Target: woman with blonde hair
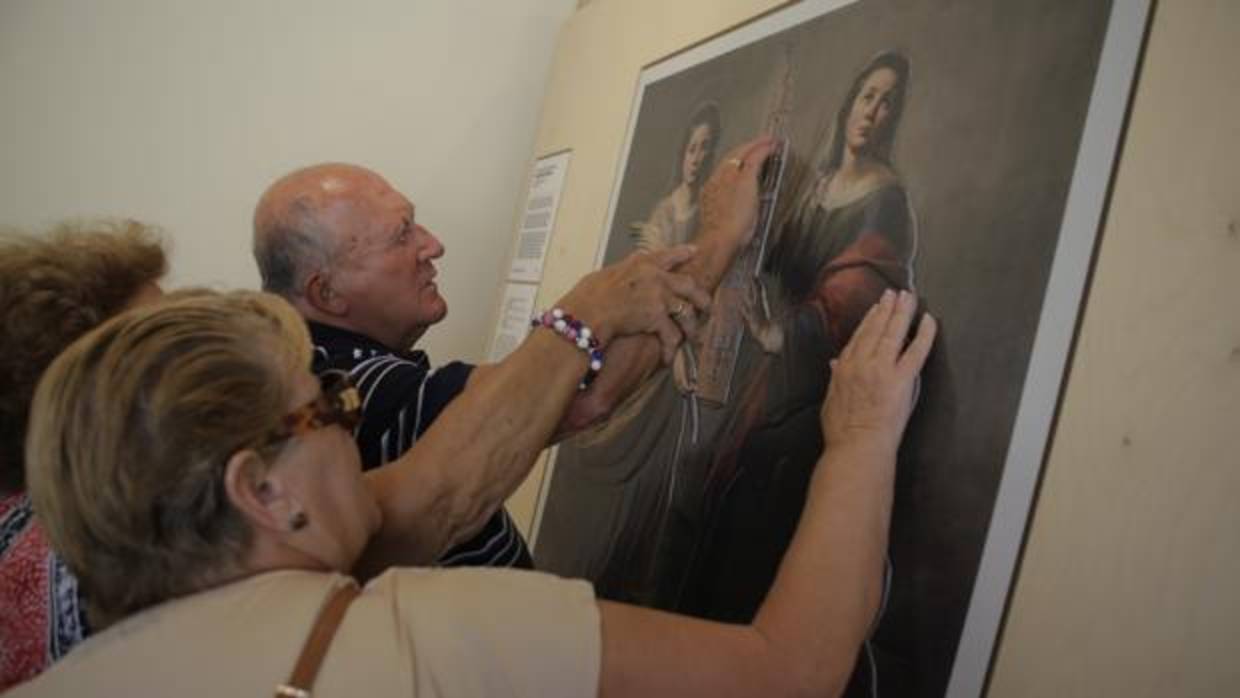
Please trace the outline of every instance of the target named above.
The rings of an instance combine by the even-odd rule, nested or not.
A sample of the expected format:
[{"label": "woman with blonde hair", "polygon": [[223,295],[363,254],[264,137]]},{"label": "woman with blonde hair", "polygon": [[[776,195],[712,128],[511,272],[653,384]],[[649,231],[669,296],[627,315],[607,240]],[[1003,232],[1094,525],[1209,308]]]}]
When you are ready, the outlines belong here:
[{"label": "woman with blonde hair", "polygon": [[71,342],[115,313],[159,296],[157,283],[168,267],[165,254],[155,235],[144,225],[131,221],[64,224],[44,236],[0,233],[0,485],[0,691],[37,674],[80,642],[88,631],[75,580],[50,547],[26,493],[23,448],[31,398],[43,370]]},{"label": "woman with blonde hair", "polygon": [[[501,569],[391,569],[359,590],[346,574],[384,521],[361,472],[359,455],[347,429],[361,410],[355,391],[339,373],[318,380],[309,372],[310,345],[304,324],[289,305],[272,295],[241,293],[189,297],[127,312],[74,343],[45,373],[33,405],[27,456],[31,492],[52,539],[79,577],[95,610],[112,626],[13,695],[261,695],[348,695],[742,695],[830,694],[840,692],[877,605],[897,445],[912,406],[912,385],[933,340],[934,322],[924,318],[912,343],[903,348],[916,306],[911,296],[886,293],[838,360],[822,419],[827,441],[801,525],[766,603],[751,625],[720,624],[596,600],[588,584],[538,573]],[[553,328],[537,328],[513,356],[546,372],[539,399],[566,406],[586,365]]]}]

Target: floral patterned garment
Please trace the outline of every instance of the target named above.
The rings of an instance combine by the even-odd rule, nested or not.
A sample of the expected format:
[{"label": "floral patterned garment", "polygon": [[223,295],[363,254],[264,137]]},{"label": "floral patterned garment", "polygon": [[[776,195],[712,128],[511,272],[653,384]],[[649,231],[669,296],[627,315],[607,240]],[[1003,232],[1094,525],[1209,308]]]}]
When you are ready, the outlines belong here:
[{"label": "floral patterned garment", "polygon": [[46,534],[35,519],[30,499],[24,492],[0,497],[0,692],[35,676],[64,655],[84,638],[88,631],[76,580],[59,557],[51,551]]}]

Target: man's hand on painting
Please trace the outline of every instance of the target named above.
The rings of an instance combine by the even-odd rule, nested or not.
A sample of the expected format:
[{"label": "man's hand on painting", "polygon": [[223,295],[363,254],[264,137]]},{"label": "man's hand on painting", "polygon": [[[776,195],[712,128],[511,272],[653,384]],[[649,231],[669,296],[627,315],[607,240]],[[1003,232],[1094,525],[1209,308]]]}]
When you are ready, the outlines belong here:
[{"label": "man's hand on painting", "polygon": [[594,328],[600,342],[605,344],[615,337],[647,333],[657,335],[664,363],[670,363],[686,332],[694,331],[696,311],[708,311],[712,299],[691,277],[676,270],[692,258],[696,251],[692,245],[681,245],[657,251],[635,253],[620,262],[603,268],[584,277],[558,305],[583,319]]}]

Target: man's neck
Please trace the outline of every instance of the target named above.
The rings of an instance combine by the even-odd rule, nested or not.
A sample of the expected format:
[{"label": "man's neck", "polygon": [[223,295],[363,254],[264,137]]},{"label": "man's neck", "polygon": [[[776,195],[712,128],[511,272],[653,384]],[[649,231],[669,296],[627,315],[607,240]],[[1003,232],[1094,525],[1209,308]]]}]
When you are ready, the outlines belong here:
[{"label": "man's neck", "polygon": [[309,322],[358,335],[372,342],[383,346],[393,351],[402,351],[408,348],[391,343],[351,321],[349,317],[328,314],[324,313],[304,302],[293,302],[294,306],[302,317]]}]

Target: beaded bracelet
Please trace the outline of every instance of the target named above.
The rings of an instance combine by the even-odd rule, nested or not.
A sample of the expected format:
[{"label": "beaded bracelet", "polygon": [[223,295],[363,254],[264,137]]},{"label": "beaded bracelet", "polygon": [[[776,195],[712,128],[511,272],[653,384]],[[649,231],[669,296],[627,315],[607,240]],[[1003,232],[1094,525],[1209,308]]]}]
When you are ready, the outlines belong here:
[{"label": "beaded bracelet", "polygon": [[531,328],[543,327],[551,330],[564,337],[588,355],[589,360],[588,369],[577,388],[584,391],[593,381],[601,370],[603,365],[604,355],[598,340],[585,324],[560,308],[557,307],[539,314],[537,313],[531,318]]}]

